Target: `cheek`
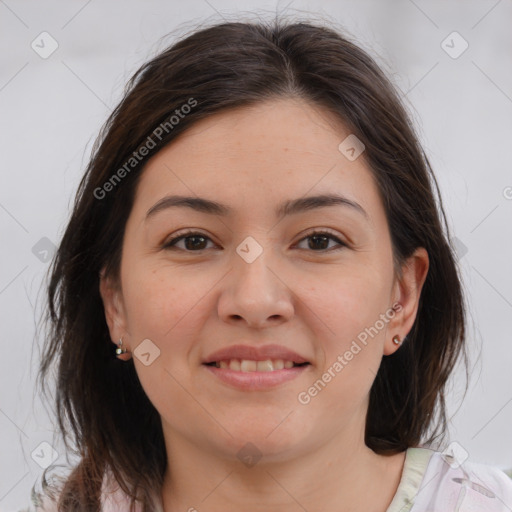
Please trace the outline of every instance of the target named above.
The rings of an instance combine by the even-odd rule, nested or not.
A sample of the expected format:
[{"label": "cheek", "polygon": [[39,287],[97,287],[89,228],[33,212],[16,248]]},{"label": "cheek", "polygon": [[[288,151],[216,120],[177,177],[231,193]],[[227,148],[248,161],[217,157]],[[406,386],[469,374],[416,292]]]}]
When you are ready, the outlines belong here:
[{"label": "cheek", "polygon": [[328,279],[317,280],[305,289],[304,300],[321,321],[329,334],[329,338],[339,343],[344,343],[375,323],[381,313],[385,313],[388,306],[391,287],[391,283],[383,269],[367,266],[363,268],[354,267],[333,271]]},{"label": "cheek", "polygon": [[197,324],[197,315],[202,313],[202,302],[211,287],[208,283],[208,279],[197,279],[187,271],[178,271],[164,267],[152,268],[148,264],[146,268],[142,263],[131,267],[127,266],[123,284],[123,290],[127,307],[127,316],[131,332],[138,337],[152,337],[163,342],[173,338],[175,332],[180,332],[180,338],[187,328]]},{"label": "cheek", "polygon": [[332,279],[309,290],[308,304],[317,318],[316,322],[320,329],[315,334],[321,338],[319,345],[323,353],[319,359],[318,377],[324,382],[318,385],[322,397],[319,401],[338,410],[344,407],[340,400],[345,403],[362,399],[369,390],[382,360],[385,337],[389,319],[384,315],[388,312],[390,284],[383,276],[382,269],[367,267],[363,269],[352,268],[351,271],[334,273]]}]

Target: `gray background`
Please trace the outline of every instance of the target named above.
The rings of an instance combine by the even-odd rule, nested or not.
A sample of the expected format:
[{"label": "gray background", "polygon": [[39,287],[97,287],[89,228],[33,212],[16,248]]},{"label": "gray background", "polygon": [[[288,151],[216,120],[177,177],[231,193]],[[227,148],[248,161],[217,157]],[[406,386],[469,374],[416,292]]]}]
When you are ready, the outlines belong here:
[{"label": "gray background", "polygon": [[[29,504],[29,489],[43,471],[40,465],[51,458],[50,443],[59,455],[55,463],[65,463],[65,455],[54,433],[52,414],[45,411],[34,386],[39,351],[35,347],[36,323],[44,295],[39,291],[53,246],[58,243],[95,136],[121,94],[124,84],[136,68],[172,39],[158,40],[178,28],[175,37],[202,22],[239,18],[272,17],[276,10],[290,17],[326,18],[343,27],[377,58],[403,93],[438,178],[454,237],[472,313],[468,340],[473,355],[470,388],[462,405],[462,376],[456,374],[448,402],[451,419],[449,440],[459,442],[471,460],[512,469],[512,344],[510,335],[512,306],[512,192],[511,151],[512,137],[511,0],[449,1],[305,1],[277,2],[220,0],[160,1],[28,1],[0,0],[0,38],[3,62],[0,69],[1,151],[0,226],[1,230],[0,303],[2,329],[0,367],[0,511],[16,511]],[[40,33],[46,30],[59,46],[46,60],[33,50],[31,43],[49,50],[51,41]],[[457,56],[467,41],[469,47]]]}]

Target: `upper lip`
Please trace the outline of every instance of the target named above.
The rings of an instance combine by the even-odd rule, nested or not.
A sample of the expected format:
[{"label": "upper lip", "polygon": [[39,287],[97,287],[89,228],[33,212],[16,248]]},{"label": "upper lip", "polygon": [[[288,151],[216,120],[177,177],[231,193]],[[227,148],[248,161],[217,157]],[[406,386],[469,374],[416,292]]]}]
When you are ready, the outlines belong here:
[{"label": "upper lip", "polygon": [[203,362],[205,364],[226,360],[235,359],[260,361],[269,360],[280,360],[291,361],[297,364],[307,363],[308,360],[293,351],[281,346],[269,344],[263,346],[235,345],[218,350],[207,356]]}]

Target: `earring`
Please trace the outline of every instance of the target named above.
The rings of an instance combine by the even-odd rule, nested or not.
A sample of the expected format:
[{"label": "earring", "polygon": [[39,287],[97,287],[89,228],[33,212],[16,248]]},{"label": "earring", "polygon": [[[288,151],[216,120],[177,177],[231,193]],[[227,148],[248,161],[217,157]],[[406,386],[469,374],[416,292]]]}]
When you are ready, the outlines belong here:
[{"label": "earring", "polygon": [[130,359],[131,356],[127,349],[122,347],[122,339],[121,337],[118,343],[118,347],[115,352],[118,358],[126,361],[126,360]]},{"label": "earring", "polygon": [[401,343],[401,341],[398,335],[395,335],[393,338],[393,343],[396,345],[400,345]]}]

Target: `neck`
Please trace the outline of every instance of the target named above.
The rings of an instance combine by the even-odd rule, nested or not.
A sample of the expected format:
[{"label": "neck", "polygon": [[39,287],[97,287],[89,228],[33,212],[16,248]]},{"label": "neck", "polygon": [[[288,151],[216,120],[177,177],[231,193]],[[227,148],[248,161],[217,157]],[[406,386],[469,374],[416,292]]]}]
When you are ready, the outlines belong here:
[{"label": "neck", "polygon": [[391,502],[399,484],[406,452],[391,456],[378,455],[366,446],[361,438],[358,442],[340,444],[340,439],[334,439],[293,459],[266,461],[264,457],[251,467],[247,467],[239,461],[227,459],[186,442],[174,443],[167,453],[171,453],[162,489],[164,512],[206,510],[213,512],[224,512],[228,503],[231,509],[245,510],[252,512],[295,512],[300,509],[345,512],[374,511],[385,512]]}]

